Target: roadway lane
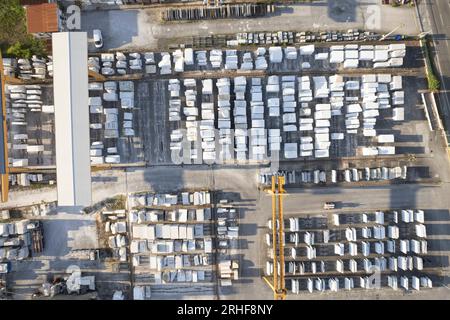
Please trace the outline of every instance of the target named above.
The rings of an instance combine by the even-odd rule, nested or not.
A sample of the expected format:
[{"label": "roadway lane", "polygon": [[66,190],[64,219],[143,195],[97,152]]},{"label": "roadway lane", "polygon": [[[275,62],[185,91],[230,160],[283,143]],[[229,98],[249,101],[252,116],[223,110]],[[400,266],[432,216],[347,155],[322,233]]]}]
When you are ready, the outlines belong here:
[{"label": "roadway lane", "polygon": [[447,0],[440,0],[438,1],[430,0],[420,1],[421,18],[424,25],[425,31],[429,31],[431,27],[433,38],[433,42],[435,50],[434,58],[434,62],[441,79],[441,91],[438,96],[441,110],[443,118],[447,131],[450,129],[450,100],[449,96],[450,82],[450,47],[449,43],[450,37],[450,24],[449,20],[450,14],[450,2]]}]

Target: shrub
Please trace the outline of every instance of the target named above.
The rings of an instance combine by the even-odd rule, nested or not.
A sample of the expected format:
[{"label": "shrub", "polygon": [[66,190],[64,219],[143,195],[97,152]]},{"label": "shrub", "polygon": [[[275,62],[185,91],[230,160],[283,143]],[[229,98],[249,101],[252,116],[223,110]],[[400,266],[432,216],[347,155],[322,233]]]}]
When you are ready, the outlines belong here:
[{"label": "shrub", "polygon": [[46,56],[44,43],[42,41],[31,36],[30,36],[22,42],[17,42],[10,46],[6,51],[7,55],[16,57],[21,58],[25,58],[29,59],[33,55],[42,56]]},{"label": "shrub", "polygon": [[439,91],[440,87],[440,82],[432,71],[433,70],[428,70],[427,75],[428,73],[427,77],[429,90],[433,92]]}]

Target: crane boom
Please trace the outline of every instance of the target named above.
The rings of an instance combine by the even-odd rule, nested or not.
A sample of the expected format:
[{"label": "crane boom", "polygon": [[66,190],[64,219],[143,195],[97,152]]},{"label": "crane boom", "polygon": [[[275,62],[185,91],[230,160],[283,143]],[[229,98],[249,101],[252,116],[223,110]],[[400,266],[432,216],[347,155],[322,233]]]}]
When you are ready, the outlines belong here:
[{"label": "crane boom", "polygon": [[383,41],[388,37],[399,29],[405,26],[405,24],[403,23],[401,24],[388,33],[382,36],[379,41]]},{"label": "crane boom", "polygon": [[284,257],[284,232],[283,209],[283,194],[285,193],[284,186],[285,181],[283,176],[272,176],[272,184],[269,193],[271,194],[272,202],[272,241],[273,279],[272,283],[267,277],[263,277],[263,278],[272,290],[274,294],[274,300],[282,300],[286,299],[285,279],[284,278],[285,274]]},{"label": "crane boom", "polygon": [[278,199],[278,220],[279,224],[278,233],[278,238],[279,244],[278,248],[279,252],[280,268],[280,284],[279,291],[283,294],[285,294],[285,277],[284,272],[285,274],[284,257],[284,230],[283,207],[283,199],[284,187],[285,180],[284,176],[278,176],[278,194],[277,192]]},{"label": "crane boom", "polygon": [[278,287],[278,272],[277,249],[277,228],[276,201],[276,177],[272,175],[272,232],[273,266],[273,286],[276,291]]}]

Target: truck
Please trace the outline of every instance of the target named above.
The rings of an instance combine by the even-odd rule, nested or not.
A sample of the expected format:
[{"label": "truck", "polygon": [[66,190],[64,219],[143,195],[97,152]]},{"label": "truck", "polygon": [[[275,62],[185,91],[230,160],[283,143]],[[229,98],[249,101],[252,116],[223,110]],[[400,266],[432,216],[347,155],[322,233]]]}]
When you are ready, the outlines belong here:
[{"label": "truck", "polygon": [[331,210],[335,209],[336,205],[334,202],[328,202],[324,203],[323,209],[326,210]]},{"label": "truck", "polygon": [[32,238],[32,250],[34,253],[38,253],[42,252],[44,247],[43,230],[43,226],[42,221],[35,220],[37,221],[31,221],[28,225],[27,227],[30,231]]}]

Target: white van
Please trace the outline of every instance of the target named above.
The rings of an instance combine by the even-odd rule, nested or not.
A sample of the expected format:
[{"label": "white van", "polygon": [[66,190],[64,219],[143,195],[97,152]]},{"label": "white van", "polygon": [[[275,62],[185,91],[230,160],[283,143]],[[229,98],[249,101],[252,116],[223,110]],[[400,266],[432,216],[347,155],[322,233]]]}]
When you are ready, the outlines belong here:
[{"label": "white van", "polygon": [[103,40],[101,30],[97,29],[94,29],[93,31],[93,35],[94,43],[96,48],[102,48],[103,46]]}]

